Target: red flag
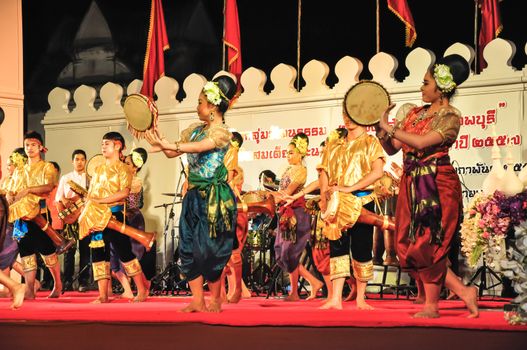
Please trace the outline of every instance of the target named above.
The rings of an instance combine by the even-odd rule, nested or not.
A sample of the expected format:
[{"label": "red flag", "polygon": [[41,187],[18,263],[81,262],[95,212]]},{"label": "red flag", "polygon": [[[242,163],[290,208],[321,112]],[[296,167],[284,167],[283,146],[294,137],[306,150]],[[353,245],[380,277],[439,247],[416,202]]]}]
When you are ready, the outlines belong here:
[{"label": "red flag", "polygon": [[224,30],[224,43],[227,47],[228,71],[235,75],[238,81],[238,87],[240,83],[240,78],[242,71],[241,46],[241,41],[237,5],[236,0],[226,0],[224,14],[225,27]]},{"label": "red flag", "polygon": [[406,28],[405,33],[406,31],[405,45],[410,48],[414,43],[417,36],[415,28],[414,20],[406,0],[387,0],[388,7],[404,24]]},{"label": "red flag", "polygon": [[143,84],[141,90],[141,94],[153,98],[154,92],[154,85],[157,80],[165,74],[164,61],[164,51],[168,49],[169,45],[166,30],[162,5],[162,0],[152,0],[150,16],[150,21],[143,73]]},{"label": "red flag", "polygon": [[499,35],[503,28],[501,21],[498,0],[480,0],[481,14],[481,24],[478,43],[478,57],[480,70],[488,66],[483,57],[483,50],[487,44]]}]

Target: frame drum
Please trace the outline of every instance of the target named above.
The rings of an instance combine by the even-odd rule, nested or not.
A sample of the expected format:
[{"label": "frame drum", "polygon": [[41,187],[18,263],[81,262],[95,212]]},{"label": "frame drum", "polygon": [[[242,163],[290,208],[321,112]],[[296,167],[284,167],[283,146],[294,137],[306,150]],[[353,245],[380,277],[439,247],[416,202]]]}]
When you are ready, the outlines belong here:
[{"label": "frame drum", "polygon": [[344,98],[344,107],[349,117],[357,124],[364,126],[369,126],[378,123],[384,112],[390,104],[390,96],[384,87],[380,84],[374,81],[363,80],[351,87],[346,94]]},{"label": "frame drum", "polygon": [[123,108],[125,116],[127,121],[128,129],[133,136],[139,139],[143,137],[146,131],[157,126],[158,116],[158,111],[156,106],[152,99],[146,96],[139,94],[131,94],[125,100]]},{"label": "frame drum", "polygon": [[95,171],[96,168],[100,165],[104,164],[105,162],[105,157],[101,154],[97,154],[93,156],[89,159],[89,160],[86,167],[86,171],[87,175],[93,178]]}]

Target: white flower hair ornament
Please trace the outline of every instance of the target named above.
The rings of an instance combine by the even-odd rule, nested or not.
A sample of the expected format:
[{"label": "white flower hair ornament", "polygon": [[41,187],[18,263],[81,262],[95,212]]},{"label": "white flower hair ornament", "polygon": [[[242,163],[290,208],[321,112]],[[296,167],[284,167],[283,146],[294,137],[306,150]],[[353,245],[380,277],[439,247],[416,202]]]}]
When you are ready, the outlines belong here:
[{"label": "white flower hair ornament", "polygon": [[217,106],[221,104],[222,98],[229,102],[229,100],[221,90],[219,87],[217,82],[210,81],[205,84],[203,88],[203,92],[206,96],[208,101],[209,102]]},{"label": "white flower hair ornament", "polygon": [[447,93],[453,90],[456,86],[453,76],[448,65],[444,64],[435,64],[433,75],[437,85],[442,92]]},{"label": "white flower hair ornament", "polygon": [[136,168],[140,168],[143,166],[144,162],[144,161],[140,153],[135,151],[132,151],[131,155],[131,159],[133,164]]}]

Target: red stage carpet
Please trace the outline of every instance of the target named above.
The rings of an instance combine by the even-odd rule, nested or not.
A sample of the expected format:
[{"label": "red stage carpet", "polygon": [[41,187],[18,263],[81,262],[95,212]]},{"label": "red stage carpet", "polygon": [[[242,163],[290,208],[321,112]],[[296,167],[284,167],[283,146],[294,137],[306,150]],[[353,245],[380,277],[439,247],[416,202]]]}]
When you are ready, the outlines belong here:
[{"label": "red stage carpet", "polygon": [[370,304],[376,309],[372,311],[357,310],[354,302],[344,303],[344,310],[319,310],[320,299],[313,301],[286,302],[273,298],[267,299],[259,297],[243,300],[238,304],[225,304],[221,314],[200,313],[188,314],[177,312],[189,302],[190,297],[151,297],[145,303],[130,303],[125,300],[115,300],[109,304],[97,305],[89,303],[96,297],[96,292],[84,293],[68,292],[58,299],[45,299],[46,293],[41,292],[35,301],[25,301],[22,308],[15,311],[9,310],[9,300],[0,298],[0,339],[6,340],[15,327],[32,326],[34,335],[35,325],[45,326],[49,332],[53,324],[64,329],[68,325],[82,325],[86,327],[90,325],[136,325],[133,329],[138,330],[138,326],[158,328],[159,324],[181,326],[196,325],[209,325],[247,328],[262,327],[293,327],[326,328],[330,329],[341,328],[399,329],[412,327],[414,333],[416,328],[443,329],[493,331],[498,332],[504,337],[513,336],[527,341],[527,326],[509,326],[503,316],[503,306],[506,301],[480,301],[480,317],[476,319],[466,319],[467,312],[461,301],[440,301],[440,319],[415,319],[410,316],[421,307],[406,299],[369,299]]}]

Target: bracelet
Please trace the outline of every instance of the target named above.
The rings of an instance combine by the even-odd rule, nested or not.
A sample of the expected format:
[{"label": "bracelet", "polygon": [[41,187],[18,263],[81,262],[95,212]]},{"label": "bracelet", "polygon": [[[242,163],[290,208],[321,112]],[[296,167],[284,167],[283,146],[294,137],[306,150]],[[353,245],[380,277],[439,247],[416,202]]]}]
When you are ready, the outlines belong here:
[{"label": "bracelet", "polygon": [[175,143],[176,147],[176,152],[178,153],[182,153],[180,149],[180,141],[176,141]]}]

